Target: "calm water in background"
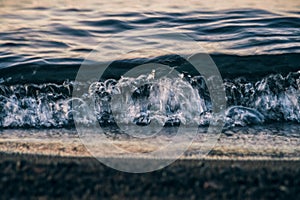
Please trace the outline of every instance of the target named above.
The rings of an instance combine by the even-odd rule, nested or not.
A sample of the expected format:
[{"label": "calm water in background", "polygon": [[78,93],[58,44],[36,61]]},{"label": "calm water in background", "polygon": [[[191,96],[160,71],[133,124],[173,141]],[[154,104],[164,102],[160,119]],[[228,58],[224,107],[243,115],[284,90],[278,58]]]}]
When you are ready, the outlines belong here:
[{"label": "calm water in background", "polygon": [[[164,28],[176,32],[185,33],[199,43],[212,56],[224,79],[229,107],[228,114],[228,123],[232,125],[246,125],[254,123],[286,122],[300,123],[300,81],[299,77],[300,63],[300,4],[298,0],[282,1],[233,1],[229,2],[221,1],[166,1],[162,3],[158,1],[98,1],[94,0],[86,1],[23,1],[17,2],[0,0],[0,80],[1,84],[0,93],[0,127],[10,128],[21,127],[60,127],[69,126],[72,120],[68,114],[72,84],[79,66],[89,53],[100,43],[112,35],[124,33],[122,37],[127,38],[137,35],[143,36],[143,31],[151,29],[155,31]],[[109,51],[112,46],[106,46],[100,55],[107,58],[105,48]],[[146,44],[148,37],[140,37]]]}]

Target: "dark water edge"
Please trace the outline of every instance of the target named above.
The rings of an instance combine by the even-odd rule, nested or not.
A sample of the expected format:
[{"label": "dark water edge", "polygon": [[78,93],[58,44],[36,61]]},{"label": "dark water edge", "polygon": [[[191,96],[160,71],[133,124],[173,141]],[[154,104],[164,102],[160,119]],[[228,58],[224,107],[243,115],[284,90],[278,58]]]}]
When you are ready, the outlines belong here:
[{"label": "dark water edge", "polygon": [[299,167],[300,161],[276,161],[268,160],[252,161],[224,160],[179,160],[167,167],[159,171],[142,174],[133,174],[121,172],[107,167],[92,158],[58,157],[49,156],[27,155],[1,153],[0,169],[1,182],[0,189],[2,198],[51,198],[94,199],[94,198],[117,199],[222,199],[299,199],[300,175]]},{"label": "dark water edge", "polygon": [[[300,68],[300,53],[285,53],[287,54],[252,55],[244,56],[220,54],[214,54],[210,55],[212,59],[215,63],[223,79],[227,79],[231,80],[237,78],[242,77],[250,81],[256,81],[266,76],[273,74],[280,74],[284,76],[291,72],[297,72]],[[60,84],[67,80],[71,81],[75,80],[78,71],[84,59],[72,59],[68,58],[60,59],[36,59],[32,59],[19,62],[14,62],[0,68],[1,76],[0,83],[7,85],[33,83],[56,83]],[[180,61],[176,55],[171,55],[167,56],[150,58],[140,58],[129,60],[125,60],[111,61],[112,71],[104,76],[103,78],[118,78],[125,72],[133,66],[143,65],[142,64],[155,62],[172,66],[180,65]],[[188,68],[182,70],[192,75],[197,73]],[[11,62],[10,58],[1,58],[0,63]],[[92,64],[96,67],[98,64]]]}]

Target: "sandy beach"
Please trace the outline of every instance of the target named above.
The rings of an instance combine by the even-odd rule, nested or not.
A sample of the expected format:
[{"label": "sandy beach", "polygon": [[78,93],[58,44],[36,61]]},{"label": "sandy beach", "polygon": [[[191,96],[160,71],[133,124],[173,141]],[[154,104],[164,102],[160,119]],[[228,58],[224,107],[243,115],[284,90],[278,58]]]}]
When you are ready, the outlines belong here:
[{"label": "sandy beach", "polygon": [[[35,198],[39,199],[58,198],[87,199],[138,199],[142,198],[147,199],[259,199],[298,199],[300,194],[300,169],[299,148],[300,138],[295,136],[287,137],[265,134],[237,134],[229,135],[222,134],[218,142],[207,156],[199,158],[197,154],[199,144],[195,141],[182,157],[167,167],[157,171],[139,174],[121,172],[106,166],[91,156],[77,135],[65,129],[65,133],[60,130],[37,131],[30,136],[23,134],[24,130],[16,131],[12,134],[8,134],[9,130],[3,130],[1,136],[0,143],[1,159],[0,164],[1,172],[1,189],[3,198]],[[134,146],[138,144],[131,141],[119,140],[118,144]],[[119,155],[113,155],[117,159],[124,159]],[[134,147],[143,152],[143,147]],[[133,161],[144,158],[132,158]]]}]

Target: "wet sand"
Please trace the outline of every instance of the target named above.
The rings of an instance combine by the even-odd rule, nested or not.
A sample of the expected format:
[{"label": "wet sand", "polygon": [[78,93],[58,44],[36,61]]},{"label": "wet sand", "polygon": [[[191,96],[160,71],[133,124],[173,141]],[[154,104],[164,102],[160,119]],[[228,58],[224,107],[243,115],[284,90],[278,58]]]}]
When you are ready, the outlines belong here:
[{"label": "wet sand", "polygon": [[[173,144],[179,147],[186,145],[189,147],[181,157],[181,159],[201,159],[205,156],[199,152],[206,150],[210,153],[205,158],[214,159],[240,159],[245,160],[250,159],[259,160],[263,159],[292,160],[300,160],[300,137],[298,133],[289,135],[275,134],[273,129],[268,132],[264,130],[255,132],[247,130],[248,134],[240,130],[235,132],[228,131],[218,136],[213,145],[208,144],[201,137],[195,138],[191,144],[179,141]],[[38,130],[21,130],[3,130],[0,135],[0,152],[8,153],[23,154],[49,155],[56,156],[87,157],[93,156],[89,151],[89,146],[85,146],[82,140],[77,134],[75,130],[62,129]],[[125,138],[118,138],[114,139],[108,139],[115,145],[121,148],[129,151],[129,156],[132,156],[131,152],[141,152],[146,153],[156,149],[159,143],[151,143],[151,140],[137,140]],[[105,147],[101,148],[102,142],[97,142],[99,152],[98,157],[115,157],[117,158],[126,156],[126,154],[119,152],[109,152]],[[97,139],[100,141],[105,136],[101,136]],[[297,126],[295,131],[298,131]]]}]

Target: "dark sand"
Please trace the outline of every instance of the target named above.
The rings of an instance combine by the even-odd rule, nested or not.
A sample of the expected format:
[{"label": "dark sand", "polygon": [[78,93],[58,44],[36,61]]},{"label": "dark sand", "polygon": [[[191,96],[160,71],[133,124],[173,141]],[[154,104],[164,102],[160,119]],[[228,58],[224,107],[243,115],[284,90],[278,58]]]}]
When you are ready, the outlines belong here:
[{"label": "dark sand", "polygon": [[149,173],[141,174],[133,174],[116,171],[101,164],[96,159],[85,157],[68,157],[10,154],[2,153],[0,162],[1,184],[1,199],[20,198],[35,198],[39,199],[58,198],[85,199],[94,199],[98,198],[113,199],[220,199],[300,199],[300,161],[272,161],[258,160],[254,161],[230,160],[179,160],[167,167],[161,170]]}]

